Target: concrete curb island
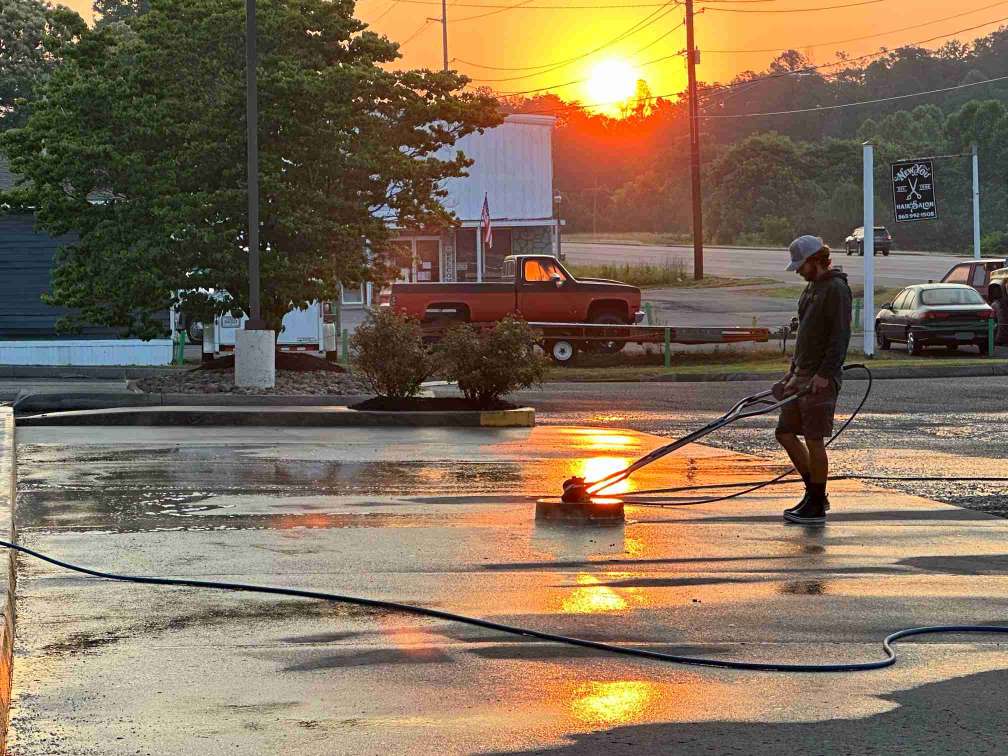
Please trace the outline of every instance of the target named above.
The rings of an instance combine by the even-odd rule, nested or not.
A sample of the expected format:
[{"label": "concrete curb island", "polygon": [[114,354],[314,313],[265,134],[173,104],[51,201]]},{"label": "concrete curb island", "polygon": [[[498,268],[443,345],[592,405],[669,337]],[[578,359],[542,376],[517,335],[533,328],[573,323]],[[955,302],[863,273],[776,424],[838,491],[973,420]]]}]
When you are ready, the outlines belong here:
[{"label": "concrete curb island", "polygon": [[16,424],[23,426],[213,426],[350,427],[530,427],[535,426],[535,411],[533,407],[488,411],[361,411],[342,406],[297,407],[293,406],[217,406],[114,407],[103,409],[58,412],[19,416]]},{"label": "concrete curb island", "polygon": [[256,395],[210,393],[206,394],[147,393],[127,391],[123,392],[44,392],[21,395],[12,406],[18,415],[79,410],[99,410],[113,408],[135,408],[175,406],[267,407],[276,406],[348,406],[371,399],[374,394],[348,395]]},{"label": "concrete curb island", "polygon": [[[4,569],[0,569],[0,579],[3,593],[0,608],[3,616],[0,622],[0,754],[6,754],[7,734],[11,699],[15,621],[16,553],[11,550],[4,550],[2,557]],[[16,534],[14,522],[14,512],[16,500],[16,471],[15,424],[12,408],[0,406],[0,532],[4,538],[16,543]]]}]

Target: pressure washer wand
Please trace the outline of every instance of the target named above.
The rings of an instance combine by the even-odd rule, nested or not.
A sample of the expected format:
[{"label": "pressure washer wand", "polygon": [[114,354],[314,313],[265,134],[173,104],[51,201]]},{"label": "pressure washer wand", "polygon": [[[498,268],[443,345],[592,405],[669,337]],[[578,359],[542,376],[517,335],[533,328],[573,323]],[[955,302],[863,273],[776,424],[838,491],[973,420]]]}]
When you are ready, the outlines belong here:
[{"label": "pressure washer wand", "polygon": [[776,411],[807,393],[811,390],[807,388],[799,392],[778,401],[772,401],[767,398],[773,395],[773,391],[769,390],[744,398],[738,402],[725,414],[699,429],[673,442],[653,450],[622,470],[616,471],[596,481],[583,483],[575,478],[566,481],[564,485],[565,495],[573,486],[582,487],[586,496],[596,495],[624,480],[636,471],[681,448],[735,421]]}]

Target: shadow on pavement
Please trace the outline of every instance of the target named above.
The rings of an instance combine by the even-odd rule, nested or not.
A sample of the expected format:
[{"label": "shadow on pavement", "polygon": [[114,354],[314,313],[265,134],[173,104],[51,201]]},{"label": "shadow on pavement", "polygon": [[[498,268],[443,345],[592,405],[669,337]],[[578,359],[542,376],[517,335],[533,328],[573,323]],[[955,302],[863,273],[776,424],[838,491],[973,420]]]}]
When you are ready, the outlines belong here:
[{"label": "shadow on pavement", "polygon": [[[1003,730],[994,723],[1003,722],[1008,710],[1008,701],[1003,694],[1008,675],[1003,671],[993,671],[931,684],[881,697],[898,705],[894,710],[862,719],[844,719],[806,723],[712,722],[660,724],[624,727],[570,736],[576,742],[561,747],[517,752],[512,754],[548,754],[552,756],[571,756],[575,754],[608,754],[673,753],[679,755],[705,754],[992,754],[1005,752]],[[809,701],[810,709],[817,703]]]}]

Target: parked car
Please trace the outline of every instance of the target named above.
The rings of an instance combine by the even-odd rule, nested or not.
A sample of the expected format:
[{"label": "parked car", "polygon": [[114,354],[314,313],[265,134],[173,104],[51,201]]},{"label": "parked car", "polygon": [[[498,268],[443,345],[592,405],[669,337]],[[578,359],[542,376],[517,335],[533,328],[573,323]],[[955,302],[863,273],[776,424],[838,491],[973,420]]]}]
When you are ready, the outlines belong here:
[{"label": "parked car", "polygon": [[979,292],[985,301],[990,301],[989,288],[992,274],[999,269],[1005,268],[1008,263],[1004,258],[985,258],[979,260],[973,259],[956,264],[949,269],[941,280],[942,283],[957,283],[971,286]]},{"label": "parked car", "polygon": [[[884,226],[874,226],[874,248],[876,253],[880,252],[884,256],[888,256],[893,246],[892,236]],[[845,250],[848,255],[852,255],[856,252],[859,256],[864,256],[864,231],[863,227],[857,227],[852,232],[845,240]]]},{"label": "parked car", "polygon": [[996,314],[974,288],[961,284],[940,283],[910,286],[900,292],[892,301],[885,304],[876,316],[875,327],[876,343],[880,349],[888,350],[893,342],[906,343],[908,352],[917,356],[925,346],[942,345],[952,350],[964,345],[976,345],[981,354],[988,355],[989,348],[988,323]]}]

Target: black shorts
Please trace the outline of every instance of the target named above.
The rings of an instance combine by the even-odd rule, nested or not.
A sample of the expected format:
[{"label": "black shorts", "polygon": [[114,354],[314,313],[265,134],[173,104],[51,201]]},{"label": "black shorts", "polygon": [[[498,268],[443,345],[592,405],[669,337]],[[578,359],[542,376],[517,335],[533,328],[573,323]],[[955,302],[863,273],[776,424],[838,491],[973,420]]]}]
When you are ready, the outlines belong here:
[{"label": "black shorts", "polygon": [[826,438],[832,434],[838,393],[837,383],[831,379],[827,387],[817,392],[807,394],[781,408],[777,432],[804,436],[808,440],[818,440]]}]

